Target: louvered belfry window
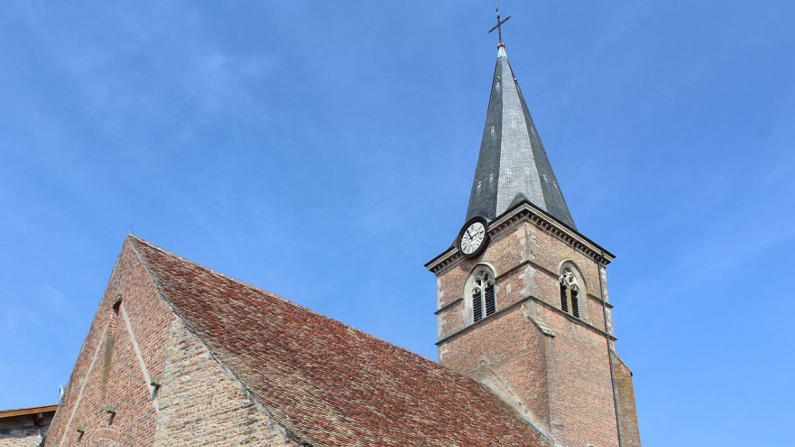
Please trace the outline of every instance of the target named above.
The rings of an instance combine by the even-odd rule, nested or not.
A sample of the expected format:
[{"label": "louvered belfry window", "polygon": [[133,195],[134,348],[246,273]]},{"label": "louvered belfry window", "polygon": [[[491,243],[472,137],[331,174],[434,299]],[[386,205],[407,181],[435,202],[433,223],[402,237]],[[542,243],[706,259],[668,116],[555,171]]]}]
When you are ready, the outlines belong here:
[{"label": "louvered belfry window", "polygon": [[580,317],[578,299],[578,290],[573,288],[570,293],[571,299],[572,315],[578,318]]},{"label": "louvered belfry window", "polygon": [[560,296],[561,308],[563,311],[568,313],[568,288],[564,281],[561,278],[560,289]]},{"label": "louvered belfry window", "polygon": [[472,300],[473,304],[473,316],[475,323],[483,318],[482,312],[483,308],[481,299],[482,289],[476,286],[473,290]]},{"label": "louvered belfry window", "polygon": [[560,302],[561,310],[572,315],[577,318],[581,318],[579,301],[580,285],[577,276],[568,268],[564,268],[561,273],[559,280],[560,294]]},{"label": "louvered belfry window", "polygon": [[492,273],[484,268],[475,272],[472,284],[471,294],[473,317],[473,322],[476,322],[495,313],[496,312],[495,285]]},{"label": "louvered belfry window", "polygon": [[486,310],[486,316],[494,314],[496,310],[496,306],[494,292],[494,284],[490,284],[485,287],[484,293],[484,298]]}]

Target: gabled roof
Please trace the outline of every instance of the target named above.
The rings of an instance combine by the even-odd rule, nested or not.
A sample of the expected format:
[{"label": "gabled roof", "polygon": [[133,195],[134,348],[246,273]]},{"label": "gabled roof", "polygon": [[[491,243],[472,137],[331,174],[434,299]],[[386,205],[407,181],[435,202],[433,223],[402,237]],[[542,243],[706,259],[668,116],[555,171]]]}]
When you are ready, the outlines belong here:
[{"label": "gabled roof", "polygon": [[131,235],[129,240],[160,292],[186,324],[231,371],[284,428],[312,446],[541,446],[550,445],[544,436],[480,383],[449,370],[431,361],[250,285],[232,279],[155,247]]},{"label": "gabled roof", "polygon": [[467,221],[476,216],[482,216],[490,220],[510,209],[512,204],[521,201],[521,197],[526,197],[531,203],[571,228],[577,230],[565,201],[521,91],[508,61],[503,44],[499,48],[482,140],[466,218]]}]

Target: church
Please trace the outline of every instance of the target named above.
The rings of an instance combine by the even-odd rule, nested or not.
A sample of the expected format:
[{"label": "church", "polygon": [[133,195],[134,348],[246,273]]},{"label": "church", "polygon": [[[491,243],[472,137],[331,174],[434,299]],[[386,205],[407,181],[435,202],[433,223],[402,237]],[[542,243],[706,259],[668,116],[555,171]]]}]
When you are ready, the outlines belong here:
[{"label": "church", "polygon": [[573,220],[500,39],[486,119],[466,216],[459,233],[439,242],[441,253],[424,266],[437,277],[438,364],[267,292],[201,266],[134,236],[127,236],[43,446],[313,446],[425,446],[640,447],[631,371],[617,354],[605,270],[615,256],[579,232]]}]

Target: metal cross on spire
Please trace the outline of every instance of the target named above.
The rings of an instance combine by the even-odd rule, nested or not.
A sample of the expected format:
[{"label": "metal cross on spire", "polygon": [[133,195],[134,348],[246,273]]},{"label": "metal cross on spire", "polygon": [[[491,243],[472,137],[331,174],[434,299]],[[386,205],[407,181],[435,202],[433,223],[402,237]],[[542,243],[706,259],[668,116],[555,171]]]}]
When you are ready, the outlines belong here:
[{"label": "metal cross on spire", "polygon": [[496,11],[497,25],[495,26],[489,30],[487,34],[493,32],[495,29],[498,30],[499,40],[499,46],[504,46],[502,39],[501,30],[501,26],[511,18],[511,16],[509,16],[503,20],[501,21],[498,7],[498,3],[497,5]]}]

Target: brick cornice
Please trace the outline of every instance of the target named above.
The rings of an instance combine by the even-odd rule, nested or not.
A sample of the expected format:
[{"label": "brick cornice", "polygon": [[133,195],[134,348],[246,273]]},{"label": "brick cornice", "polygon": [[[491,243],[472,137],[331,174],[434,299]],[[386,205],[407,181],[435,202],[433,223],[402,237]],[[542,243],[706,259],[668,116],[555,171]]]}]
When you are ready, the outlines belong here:
[{"label": "brick cornice", "polygon": [[[520,222],[529,222],[601,265],[606,265],[612,262],[616,257],[600,246],[576,231],[569,228],[528,202],[523,202],[490,222],[488,231],[489,237],[493,239]],[[453,246],[426,264],[425,267],[437,275],[460,262],[464,257],[457,247]]]}]

